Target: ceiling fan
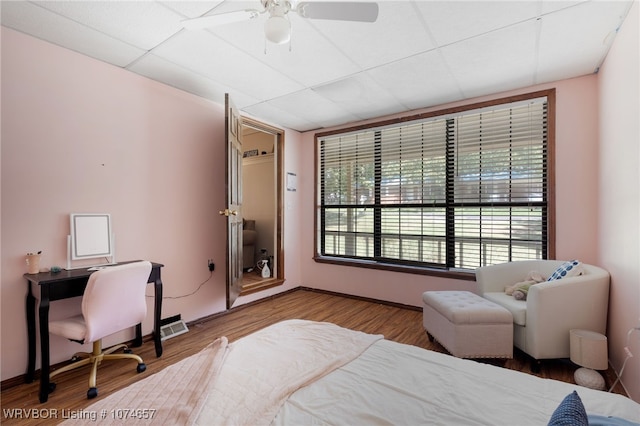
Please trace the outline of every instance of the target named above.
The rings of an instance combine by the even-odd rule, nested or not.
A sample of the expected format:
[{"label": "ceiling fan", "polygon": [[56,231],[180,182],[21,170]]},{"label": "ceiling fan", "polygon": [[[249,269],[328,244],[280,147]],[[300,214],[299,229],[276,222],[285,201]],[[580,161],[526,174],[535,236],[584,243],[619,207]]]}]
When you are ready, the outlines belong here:
[{"label": "ceiling fan", "polygon": [[378,4],[374,2],[326,1],[302,1],[298,2],[286,0],[259,0],[264,9],[260,10],[248,9],[205,16],[193,19],[186,20],[182,22],[184,29],[202,29],[256,18],[262,14],[268,13],[269,17],[266,21],[264,27],[266,39],[275,44],[283,44],[289,42],[291,35],[291,26],[288,16],[288,12],[294,12],[304,18],[313,19],[336,20],[362,22],[375,22],[378,15]]}]

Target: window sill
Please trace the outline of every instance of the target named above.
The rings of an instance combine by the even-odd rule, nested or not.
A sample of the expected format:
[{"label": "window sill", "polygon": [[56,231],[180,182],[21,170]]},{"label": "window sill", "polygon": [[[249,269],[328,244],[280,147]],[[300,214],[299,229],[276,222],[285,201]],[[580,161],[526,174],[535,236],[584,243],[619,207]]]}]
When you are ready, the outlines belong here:
[{"label": "window sill", "polygon": [[374,261],[358,260],[316,255],[313,260],[318,263],[322,263],[381,270],[414,274],[434,276],[446,278],[471,281],[475,281],[475,273],[472,271],[452,270],[404,265],[393,264]]}]

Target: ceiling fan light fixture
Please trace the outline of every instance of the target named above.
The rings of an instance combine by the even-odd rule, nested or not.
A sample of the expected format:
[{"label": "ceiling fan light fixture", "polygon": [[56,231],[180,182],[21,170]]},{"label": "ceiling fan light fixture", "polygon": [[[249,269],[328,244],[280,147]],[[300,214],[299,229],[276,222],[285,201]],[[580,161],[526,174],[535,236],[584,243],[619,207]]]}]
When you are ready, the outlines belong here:
[{"label": "ceiling fan light fixture", "polygon": [[289,20],[282,16],[276,15],[269,17],[265,23],[264,29],[266,38],[271,42],[277,44],[282,44],[286,43],[290,40],[291,32],[291,28]]}]

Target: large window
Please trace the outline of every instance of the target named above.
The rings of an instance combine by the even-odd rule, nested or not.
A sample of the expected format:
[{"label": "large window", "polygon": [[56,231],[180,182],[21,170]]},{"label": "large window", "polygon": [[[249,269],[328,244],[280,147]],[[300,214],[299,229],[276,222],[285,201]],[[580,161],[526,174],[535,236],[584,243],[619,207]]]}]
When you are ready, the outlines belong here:
[{"label": "large window", "polygon": [[372,127],[316,135],[317,151],[317,210],[316,231],[317,259],[360,262],[364,265],[399,265],[426,268],[471,270],[481,266],[515,260],[548,258],[550,252],[549,183],[550,107],[553,103],[553,90],[525,96],[415,117],[410,120],[380,123]]}]

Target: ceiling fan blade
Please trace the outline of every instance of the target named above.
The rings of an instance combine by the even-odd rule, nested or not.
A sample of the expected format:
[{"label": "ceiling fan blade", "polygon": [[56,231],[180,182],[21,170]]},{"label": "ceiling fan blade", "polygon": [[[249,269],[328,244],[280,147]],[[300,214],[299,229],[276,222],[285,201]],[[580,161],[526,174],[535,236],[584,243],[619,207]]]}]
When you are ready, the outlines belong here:
[{"label": "ceiling fan blade", "polygon": [[191,30],[203,29],[227,24],[257,18],[260,12],[256,10],[242,10],[205,16],[197,18],[184,20],[182,24],[184,28]]},{"label": "ceiling fan blade", "polygon": [[320,1],[310,2],[304,1],[297,4],[296,11],[299,15],[305,18],[316,19],[339,20],[365,22],[376,22],[378,15],[378,4],[374,2],[328,2]]}]

